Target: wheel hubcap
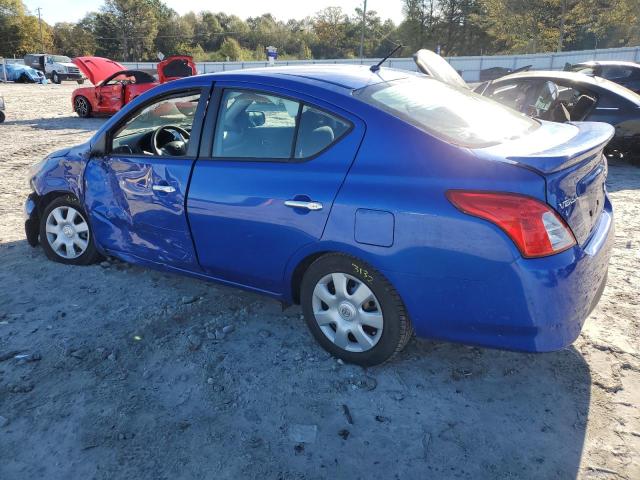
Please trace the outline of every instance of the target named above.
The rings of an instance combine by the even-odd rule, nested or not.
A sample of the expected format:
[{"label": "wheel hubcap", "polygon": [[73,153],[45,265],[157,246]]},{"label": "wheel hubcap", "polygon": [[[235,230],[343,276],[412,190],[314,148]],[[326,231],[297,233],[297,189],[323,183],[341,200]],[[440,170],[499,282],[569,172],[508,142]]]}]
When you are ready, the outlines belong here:
[{"label": "wheel hubcap", "polygon": [[58,255],[66,259],[73,259],[82,255],[88,247],[89,243],[89,229],[88,224],[80,212],[72,207],[62,206],[52,210],[48,216],[46,222],[46,233],[47,241],[52,250]]},{"label": "wheel hubcap", "polygon": [[343,273],[332,273],[322,278],[315,286],[312,298],[312,305],[315,319],[323,334],[335,345],[347,351],[354,352],[364,352],[374,347],[380,339],[383,331],[383,316],[381,307],[375,295],[367,285],[353,276]]}]

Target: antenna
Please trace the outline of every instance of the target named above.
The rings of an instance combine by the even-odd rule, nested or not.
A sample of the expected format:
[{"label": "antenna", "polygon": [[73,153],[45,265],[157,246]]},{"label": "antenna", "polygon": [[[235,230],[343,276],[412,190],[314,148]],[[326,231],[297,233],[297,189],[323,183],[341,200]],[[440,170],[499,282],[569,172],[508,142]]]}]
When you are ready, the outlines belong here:
[{"label": "antenna", "polygon": [[402,49],[404,47],[402,44],[398,44],[395,48],[378,63],[377,64],[370,67],[370,71],[375,73],[376,72],[380,69],[381,65],[398,51]]}]

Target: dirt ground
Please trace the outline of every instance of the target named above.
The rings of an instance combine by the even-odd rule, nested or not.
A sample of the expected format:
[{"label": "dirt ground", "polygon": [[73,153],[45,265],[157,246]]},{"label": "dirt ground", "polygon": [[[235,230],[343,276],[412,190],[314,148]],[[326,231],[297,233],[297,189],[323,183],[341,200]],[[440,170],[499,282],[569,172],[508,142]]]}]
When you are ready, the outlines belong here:
[{"label": "dirt ground", "polygon": [[250,293],[114,262],[88,267],[69,267],[47,261],[41,249],[27,246],[23,229],[22,204],[28,192],[26,169],[51,151],[86,140],[105,120],[81,120],[70,111],[70,95],[75,84],[54,85],[0,85],[7,104],[7,122],[0,126],[0,449],[0,479],[167,479],[190,478],[235,479],[441,479],[640,479],[640,168],[612,164],[608,184],[616,214],[616,239],[607,288],[574,346],[555,353],[534,355],[415,340],[391,363],[367,370],[336,362],[314,343],[295,307],[282,312],[279,303]]}]

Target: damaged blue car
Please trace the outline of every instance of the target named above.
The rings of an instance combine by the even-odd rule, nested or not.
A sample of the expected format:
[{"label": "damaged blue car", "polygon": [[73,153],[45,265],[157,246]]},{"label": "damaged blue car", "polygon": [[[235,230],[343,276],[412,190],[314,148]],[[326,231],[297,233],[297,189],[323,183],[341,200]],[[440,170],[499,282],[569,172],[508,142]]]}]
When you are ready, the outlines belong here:
[{"label": "damaged blue car", "polygon": [[43,72],[21,64],[8,64],[4,65],[0,64],[0,81],[10,81],[20,83],[35,83],[46,84],[47,82],[46,78]]},{"label": "damaged blue car", "polygon": [[39,243],[49,259],[69,265],[88,265],[109,254],[125,261],[263,293],[288,304],[300,304],[309,330],[322,347],[342,360],[366,366],[382,363],[401,351],[413,335],[477,345],[533,352],[555,351],[573,343],[603,291],[614,237],[613,212],[605,186],[608,166],[603,151],[614,134],[613,126],[595,122],[553,123],[532,119],[489,99],[430,77],[381,67],[323,65],[253,69],[194,76],[160,85],[139,96],[106,122],[87,143],[55,152],[31,169],[28,180],[32,188],[25,205],[26,238],[33,247]]}]

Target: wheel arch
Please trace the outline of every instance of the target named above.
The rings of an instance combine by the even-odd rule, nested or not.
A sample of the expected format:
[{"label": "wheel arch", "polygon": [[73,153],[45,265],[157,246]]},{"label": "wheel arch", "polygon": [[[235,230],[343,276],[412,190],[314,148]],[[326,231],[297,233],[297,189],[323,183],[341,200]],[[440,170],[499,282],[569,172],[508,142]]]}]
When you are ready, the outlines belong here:
[{"label": "wheel arch", "polygon": [[322,242],[311,246],[300,251],[290,260],[285,273],[285,289],[284,296],[286,300],[294,304],[300,304],[300,285],[303,277],[310,265],[323,256],[330,254],[341,254],[357,258],[365,262],[380,271],[380,267],[375,260],[375,257],[363,250],[350,245],[334,242]]},{"label": "wheel arch", "polygon": [[57,198],[64,196],[72,196],[75,200],[80,201],[79,197],[75,193],[71,191],[59,190],[53,190],[41,195],[36,194],[38,193],[33,193],[33,199],[36,205],[36,213],[39,218],[41,214],[48,205]]}]

